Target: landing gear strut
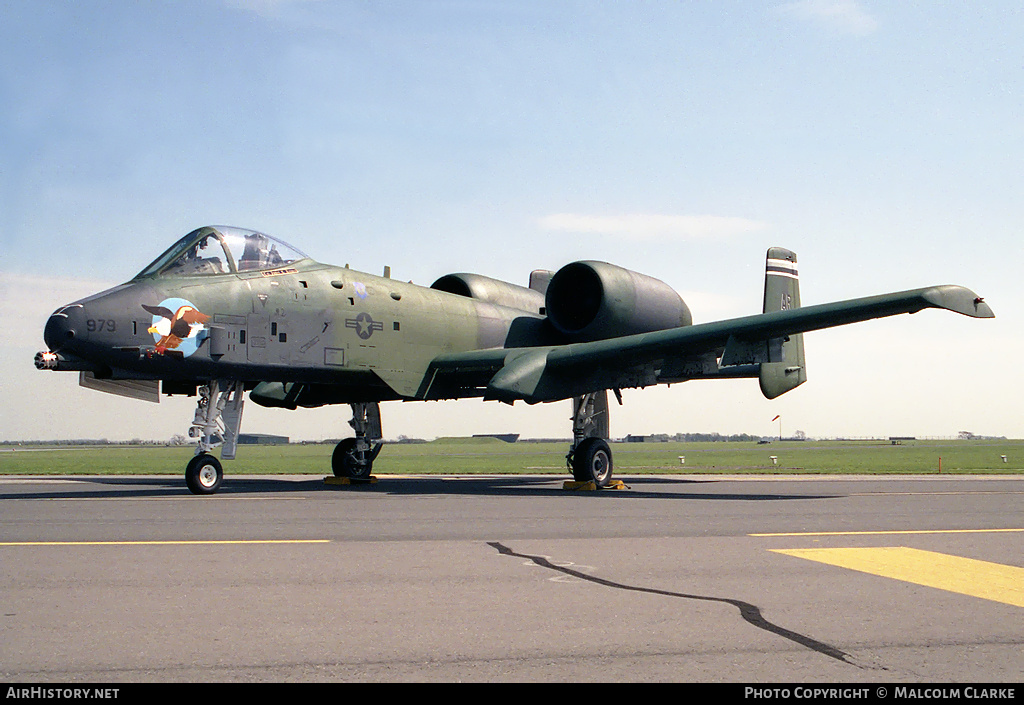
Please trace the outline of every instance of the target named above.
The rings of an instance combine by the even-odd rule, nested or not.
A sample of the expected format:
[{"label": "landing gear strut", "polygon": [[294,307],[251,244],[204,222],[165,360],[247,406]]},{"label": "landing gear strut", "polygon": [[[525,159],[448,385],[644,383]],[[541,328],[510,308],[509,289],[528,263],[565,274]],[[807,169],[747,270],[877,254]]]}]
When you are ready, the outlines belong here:
[{"label": "landing gear strut", "polygon": [[383,446],[379,403],[352,403],[353,417],[350,423],[356,434],[355,438],[347,438],[338,443],[332,455],[332,469],[335,476],[353,479],[369,479],[372,472],[372,464]]},{"label": "landing gear strut", "polygon": [[603,390],[573,398],[573,443],[566,457],[567,464],[577,482],[593,482],[597,488],[605,488],[611,484],[613,468],[612,455],[609,445],[606,440],[609,434],[607,391]]},{"label": "landing gear strut", "polygon": [[221,446],[221,458],[225,460],[234,459],[235,455],[244,399],[243,383],[214,380],[198,388],[199,398],[195,415],[188,433],[191,438],[198,438],[195,455],[186,467],[185,478],[188,489],[195,494],[214,494],[219,488],[224,478],[221,463],[210,453],[216,446]]}]

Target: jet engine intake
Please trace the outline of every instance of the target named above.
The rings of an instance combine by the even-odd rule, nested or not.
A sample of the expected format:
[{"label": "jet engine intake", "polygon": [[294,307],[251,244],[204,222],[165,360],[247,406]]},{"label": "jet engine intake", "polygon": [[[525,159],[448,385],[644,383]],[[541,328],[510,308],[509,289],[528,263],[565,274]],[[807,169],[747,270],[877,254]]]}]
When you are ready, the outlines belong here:
[{"label": "jet engine intake", "polygon": [[595,261],[581,261],[566,265],[556,272],[551,279],[546,292],[546,309],[549,320],[555,328],[572,342],[584,342],[686,326],[692,323],[690,311],[677,292],[660,280],[607,263]]},{"label": "jet engine intake", "polygon": [[544,295],[538,291],[481,275],[468,273],[456,273],[443,276],[434,282],[429,288],[486,302],[492,304],[535,313],[543,313]]}]

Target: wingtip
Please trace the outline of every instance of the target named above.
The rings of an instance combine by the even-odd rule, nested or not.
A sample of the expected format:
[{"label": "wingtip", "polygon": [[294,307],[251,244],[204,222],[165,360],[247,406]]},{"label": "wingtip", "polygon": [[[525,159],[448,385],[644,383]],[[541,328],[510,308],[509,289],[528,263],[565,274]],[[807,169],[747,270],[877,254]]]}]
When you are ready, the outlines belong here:
[{"label": "wingtip", "polygon": [[989,305],[985,302],[984,298],[967,288],[955,285],[932,287],[925,292],[924,297],[932,306],[956,312],[968,316],[978,318],[995,318],[994,313]]},{"label": "wingtip", "polygon": [[987,303],[985,302],[983,297],[977,296],[974,298],[975,316],[981,318],[993,318],[995,317],[994,313]]}]

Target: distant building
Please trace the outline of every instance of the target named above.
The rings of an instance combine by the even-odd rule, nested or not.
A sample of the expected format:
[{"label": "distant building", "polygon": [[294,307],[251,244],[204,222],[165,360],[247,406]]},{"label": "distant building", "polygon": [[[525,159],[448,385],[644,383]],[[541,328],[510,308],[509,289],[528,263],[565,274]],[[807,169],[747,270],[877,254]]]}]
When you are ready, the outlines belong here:
[{"label": "distant building", "polygon": [[287,445],[290,441],[289,437],[269,434],[253,434],[239,434],[237,443],[243,445]]},{"label": "distant building", "polygon": [[508,434],[474,434],[472,438],[494,438],[509,443],[514,443],[518,441],[520,434],[514,434],[510,433]]},{"label": "distant building", "polygon": [[910,441],[915,441],[917,437],[908,437],[891,436],[889,439],[892,445],[902,445],[903,442]]},{"label": "distant building", "polygon": [[638,435],[630,434],[625,437],[625,442],[630,443],[660,443],[669,442],[674,439],[666,434],[660,434]]}]

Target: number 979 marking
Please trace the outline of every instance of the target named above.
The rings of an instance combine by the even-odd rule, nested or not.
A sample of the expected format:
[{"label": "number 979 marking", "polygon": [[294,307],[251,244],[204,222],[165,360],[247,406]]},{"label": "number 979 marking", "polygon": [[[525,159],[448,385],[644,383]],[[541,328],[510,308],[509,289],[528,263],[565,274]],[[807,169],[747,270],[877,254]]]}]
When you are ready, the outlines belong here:
[{"label": "number 979 marking", "polygon": [[102,331],[112,332],[116,332],[116,321],[112,319],[87,319],[87,328],[88,332],[104,332]]}]

